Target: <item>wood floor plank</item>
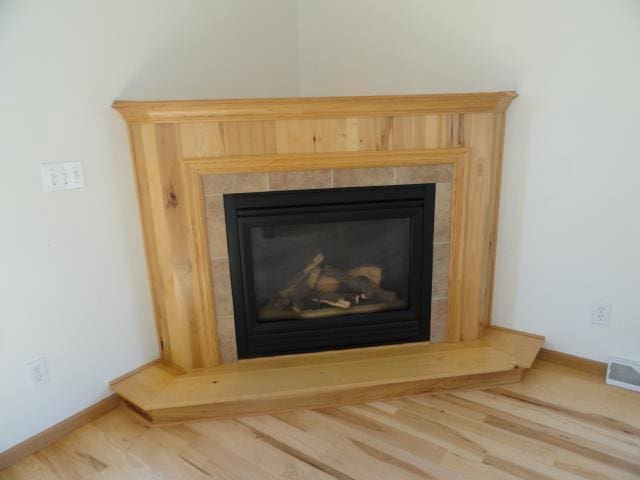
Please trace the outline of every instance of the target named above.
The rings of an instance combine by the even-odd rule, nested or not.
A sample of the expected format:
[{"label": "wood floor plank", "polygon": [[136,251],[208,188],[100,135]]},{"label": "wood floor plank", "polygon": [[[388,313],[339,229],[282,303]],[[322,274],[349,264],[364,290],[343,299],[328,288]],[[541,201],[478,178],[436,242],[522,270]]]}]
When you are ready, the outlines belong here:
[{"label": "wood floor plank", "polygon": [[25,458],[17,464],[6,469],[0,472],[0,477],[4,480],[22,480],[26,479],[35,480],[61,480],[60,476],[56,474],[54,470],[50,466],[45,463],[41,462],[39,458],[34,454]]},{"label": "wood floor plank", "polygon": [[474,461],[481,461],[486,453],[485,449],[480,445],[471,441],[448,427],[442,426],[436,423],[405,415],[399,417],[395,414],[391,415],[372,408],[368,406],[348,406],[343,408],[350,412],[364,416],[370,420],[392,427],[402,430],[412,435],[439,446],[462,457],[468,458]]},{"label": "wood floor plank", "polygon": [[[402,445],[378,435],[370,435],[368,431],[357,426],[343,422],[337,418],[317,412],[305,410],[278,415],[279,419],[311,434],[329,441],[335,446],[349,451],[354,447],[361,453],[420,477],[434,479],[448,478],[447,473],[438,464],[444,453],[444,449],[417,452],[406,444]],[[364,463],[371,464],[370,460]],[[430,458],[429,453],[434,453]]]},{"label": "wood floor plank", "polygon": [[371,439],[378,439],[384,442],[398,447],[417,456],[419,456],[436,464],[440,461],[446,452],[445,448],[425,440],[393,426],[385,425],[381,424],[349,411],[345,408],[330,408],[318,410],[319,413],[343,426],[345,433],[356,429],[361,433],[357,436],[363,435]]},{"label": "wood floor plank", "polygon": [[558,469],[575,474],[586,479],[595,479],[599,480],[603,479],[618,480],[638,480],[639,477],[637,473],[627,471],[614,465],[603,463],[598,460],[571,452],[559,450],[556,457],[555,465]]},{"label": "wood floor plank", "polygon": [[0,480],[192,480],[270,480],[274,479],[349,480],[413,480],[420,479],[453,480],[640,480],[640,395],[605,385],[599,375],[541,361],[536,362],[520,384],[436,395],[421,395],[355,405],[291,411],[275,414],[152,428],[137,422],[123,406],[80,428],[0,473]]},{"label": "wood floor plank", "polygon": [[132,466],[131,471],[152,479],[176,478],[192,480],[209,480],[213,479],[220,480],[228,480],[232,478],[220,471],[216,465],[207,463],[205,459],[196,459],[185,444],[167,438],[166,433],[154,431],[136,440],[129,450],[133,458],[139,459],[139,464]]},{"label": "wood floor plank", "polygon": [[192,448],[196,449],[203,453],[215,449],[230,451],[241,457],[245,461],[254,463],[276,478],[301,478],[313,480],[331,480],[335,478],[312,465],[296,458],[264,441],[248,427],[235,420],[199,423],[188,426],[205,437],[192,442]]},{"label": "wood floor plank", "polygon": [[[195,465],[201,466],[202,470],[210,473],[214,471],[207,465],[215,465],[218,474],[229,478],[259,478],[267,480],[274,480],[280,477],[270,474],[268,469],[263,468],[263,465],[254,461],[249,461],[240,455],[225,442],[216,442],[187,425],[179,425],[167,428],[167,434],[173,438],[180,438],[185,444],[185,454],[183,458],[187,459]],[[247,444],[244,448],[248,448]]]},{"label": "wood floor plank", "polygon": [[553,448],[540,442],[530,441],[526,439],[519,438],[514,434],[489,425],[483,421],[481,422],[459,417],[444,410],[435,409],[427,405],[422,405],[416,401],[402,401],[400,412],[397,416],[406,415],[412,418],[420,417],[456,431],[460,435],[482,446],[487,452],[485,456],[492,455],[506,455],[510,457],[517,457],[541,464],[553,465],[555,458],[555,452]]},{"label": "wood floor plank", "polygon": [[526,478],[580,480],[580,477],[555,467],[556,450],[553,446],[531,439],[523,438],[511,432],[499,429],[485,423],[472,420],[423,404],[416,400],[397,401],[401,406],[400,411],[405,410],[453,429],[461,435],[473,441],[483,445],[487,452],[482,461],[483,464]]},{"label": "wood floor plank", "polygon": [[519,418],[525,419],[543,426],[556,429],[596,442],[602,443],[636,456],[640,457],[640,437],[621,430],[610,424],[594,423],[582,420],[562,410],[557,410],[553,407],[538,405],[505,395],[494,390],[487,392],[462,392],[452,397],[463,398],[497,410],[507,412]]},{"label": "wood floor plank", "polygon": [[537,423],[515,415],[507,411],[488,406],[476,401],[480,395],[481,399],[488,397],[484,394],[477,395],[474,391],[465,393],[457,393],[450,396],[458,402],[463,402],[480,410],[487,414],[485,423],[528,439],[534,439],[554,447],[559,448],[592,458],[596,458],[605,463],[618,466],[624,470],[638,474],[640,479],[640,453],[635,446],[629,446],[623,450],[617,448],[620,444],[614,445],[604,437],[601,442],[584,437],[566,430],[562,430],[558,428]]},{"label": "wood floor plank", "polygon": [[603,377],[545,361],[538,361],[527,373],[527,381],[501,388],[501,392],[507,393],[535,404],[552,406],[556,409],[565,411],[586,421],[611,426],[635,435],[640,435],[640,404],[637,393],[612,386],[606,385]]},{"label": "wood floor plank", "polygon": [[465,479],[482,480],[522,480],[522,479],[508,472],[502,471],[490,465],[486,465],[480,461],[475,461],[468,458],[462,457],[451,452],[447,452],[441,463],[441,465],[460,475]]},{"label": "wood floor plank", "polygon": [[[398,465],[388,458],[373,454],[373,450],[368,451],[351,442],[347,436],[336,437],[332,435],[328,438],[311,431],[306,431],[274,417],[264,418],[257,419],[251,418],[241,420],[267,437],[272,439],[276,438],[292,452],[296,451],[319,464],[323,464],[331,469],[331,473],[335,476],[338,472],[348,478],[361,479],[386,479],[391,478],[412,480],[429,477],[417,473],[415,469],[411,471]],[[318,448],[314,448],[317,442]]]},{"label": "wood floor plank", "polygon": [[248,426],[264,441],[290,455],[317,468],[331,476],[337,479],[344,480],[352,480],[356,478],[345,472],[350,468],[339,460],[337,462],[325,461],[325,457],[331,449],[331,445],[311,439],[299,439],[300,435],[296,433],[294,428],[288,426],[284,429],[269,428],[269,422],[262,422],[258,419],[253,418],[249,418],[241,421]]}]

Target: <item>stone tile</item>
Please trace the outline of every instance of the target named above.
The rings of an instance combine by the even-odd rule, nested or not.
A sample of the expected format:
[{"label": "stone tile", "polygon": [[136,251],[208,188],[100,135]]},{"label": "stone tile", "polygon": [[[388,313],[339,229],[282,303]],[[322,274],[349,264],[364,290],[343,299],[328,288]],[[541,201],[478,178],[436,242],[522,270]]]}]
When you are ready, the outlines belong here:
[{"label": "stone tile", "polygon": [[209,253],[211,259],[226,258],[228,257],[228,250],[227,241],[226,226],[224,222],[207,222],[207,230]]},{"label": "stone tile", "polygon": [[310,170],[308,171],[276,172],[269,173],[269,191],[303,189],[326,188],[331,188],[331,170]]},{"label": "stone tile", "polygon": [[450,244],[434,244],[433,261],[433,271],[432,294],[432,299],[446,298],[448,294],[449,256]]},{"label": "stone tile", "polygon": [[447,338],[448,320],[448,299],[445,298],[441,299],[432,300],[431,309],[430,334],[430,343],[438,343],[445,342]]},{"label": "stone tile", "polygon": [[205,197],[205,207],[207,223],[207,234],[209,250],[209,254],[211,258],[224,257],[228,257],[226,231],[226,226],[224,213],[222,195]]},{"label": "stone tile", "polygon": [[368,168],[346,169],[335,169],[333,175],[333,187],[339,187],[366,186],[372,186],[393,185],[395,181],[395,167],[386,167],[384,168]]},{"label": "stone tile", "polygon": [[235,193],[254,192],[267,191],[267,173],[237,173],[233,174],[214,174],[203,176],[203,190],[205,196],[212,195],[217,195],[227,193]]},{"label": "stone tile", "polygon": [[234,363],[238,360],[237,353],[237,349],[235,333],[235,321],[233,316],[217,316],[218,332],[218,339],[221,359],[221,363],[225,364],[230,363]]},{"label": "stone tile", "polygon": [[233,315],[233,303],[232,299],[229,263],[227,258],[212,260],[212,272],[214,296],[216,316],[226,316]]},{"label": "stone tile", "polygon": [[452,193],[452,183],[438,183],[436,186],[435,222],[434,237],[434,242],[438,243],[449,242],[451,237]]},{"label": "stone tile", "polygon": [[453,170],[450,164],[444,165],[435,165],[404,167],[398,167],[396,183],[401,184],[432,183],[450,183],[453,179]]},{"label": "stone tile", "polygon": [[214,195],[205,197],[205,206],[207,221],[212,221],[216,222],[225,221],[224,204],[222,195]]}]

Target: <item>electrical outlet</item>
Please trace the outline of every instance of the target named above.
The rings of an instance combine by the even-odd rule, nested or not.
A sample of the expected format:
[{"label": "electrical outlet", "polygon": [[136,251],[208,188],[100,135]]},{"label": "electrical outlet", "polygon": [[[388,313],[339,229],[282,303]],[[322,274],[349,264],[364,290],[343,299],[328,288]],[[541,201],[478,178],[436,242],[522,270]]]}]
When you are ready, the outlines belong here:
[{"label": "electrical outlet", "polygon": [[40,358],[27,364],[29,375],[31,379],[32,383],[34,387],[41,387],[49,382],[49,375],[46,360],[45,358]]},{"label": "electrical outlet", "polygon": [[601,303],[594,303],[592,310],[592,324],[608,326],[610,322],[611,308],[611,303],[607,302],[603,302]]},{"label": "electrical outlet", "polygon": [[85,183],[83,170],[81,162],[62,162],[60,163],[47,163],[41,164],[41,170],[45,191],[49,192],[83,188],[85,187]]}]

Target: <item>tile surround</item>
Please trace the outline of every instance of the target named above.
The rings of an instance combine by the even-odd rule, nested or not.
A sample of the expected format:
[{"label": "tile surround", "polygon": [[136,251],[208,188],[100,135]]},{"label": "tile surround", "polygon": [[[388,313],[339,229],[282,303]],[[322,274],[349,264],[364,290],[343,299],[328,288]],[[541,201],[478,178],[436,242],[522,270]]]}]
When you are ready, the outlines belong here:
[{"label": "tile surround", "polygon": [[449,243],[451,238],[452,199],[452,183],[436,183],[436,200],[435,211],[434,234],[434,243]]},{"label": "tile surround", "polygon": [[437,299],[433,299],[431,305],[431,321],[430,342],[437,343],[445,342],[447,337],[447,332],[448,302],[448,298],[439,298]]},{"label": "tile surround", "polygon": [[236,173],[234,174],[221,174],[207,175],[203,177],[203,192],[205,196],[229,193],[239,193],[263,191],[268,191],[268,173]]},{"label": "tile surround", "polygon": [[214,288],[214,298],[216,315],[224,317],[225,316],[233,316],[233,306],[231,290],[230,269],[228,258],[212,259],[212,272]]},{"label": "tile surround", "polygon": [[233,315],[229,316],[222,316],[218,317],[218,333],[220,350],[221,362],[224,364],[236,362],[238,359],[237,354],[235,334],[235,324]]},{"label": "tile surround", "polygon": [[390,167],[388,168],[368,168],[346,169],[334,170],[334,182],[333,187],[353,187],[374,186],[395,185],[396,167]]},{"label": "tile surround", "polygon": [[433,258],[432,291],[432,298],[435,299],[448,297],[448,284],[450,243],[434,243]]},{"label": "tile surround", "polygon": [[234,193],[340,187],[396,185],[422,183],[436,183],[436,194],[431,329],[431,342],[442,342],[446,340],[448,317],[448,280],[451,228],[453,171],[451,165],[436,165],[432,166],[313,170],[289,172],[214,174],[203,177],[209,251],[211,259],[215,307],[222,364],[237,362],[233,309],[222,195],[226,193]]},{"label": "tile surround", "polygon": [[403,167],[397,167],[397,184],[428,183],[451,183],[453,180],[453,167],[449,164],[444,165],[425,166]]},{"label": "tile surround", "polygon": [[268,187],[269,191],[303,189],[332,188],[332,170],[309,170],[307,171],[283,172],[272,172],[268,173]]},{"label": "tile surround", "polygon": [[219,258],[227,258],[228,255],[225,220],[223,202],[223,196],[220,194],[205,196],[205,209],[207,221],[207,229],[209,252],[210,258],[214,259]]}]

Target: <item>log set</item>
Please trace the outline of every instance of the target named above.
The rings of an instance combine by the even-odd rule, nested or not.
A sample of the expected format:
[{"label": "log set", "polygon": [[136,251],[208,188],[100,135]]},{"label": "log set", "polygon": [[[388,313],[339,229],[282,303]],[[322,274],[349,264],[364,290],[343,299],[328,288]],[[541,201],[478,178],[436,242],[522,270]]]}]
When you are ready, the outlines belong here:
[{"label": "log set", "polygon": [[310,261],[292,278],[287,287],[279,291],[278,296],[269,300],[261,310],[260,315],[263,319],[274,319],[286,317],[296,316],[300,318],[323,316],[323,311],[326,316],[335,314],[335,308],[345,311],[358,305],[367,306],[366,311],[382,310],[396,306],[399,297],[396,292],[381,288],[381,284],[383,272],[380,266],[367,264],[344,270],[334,266],[323,264],[325,258],[323,253],[316,251]]}]

